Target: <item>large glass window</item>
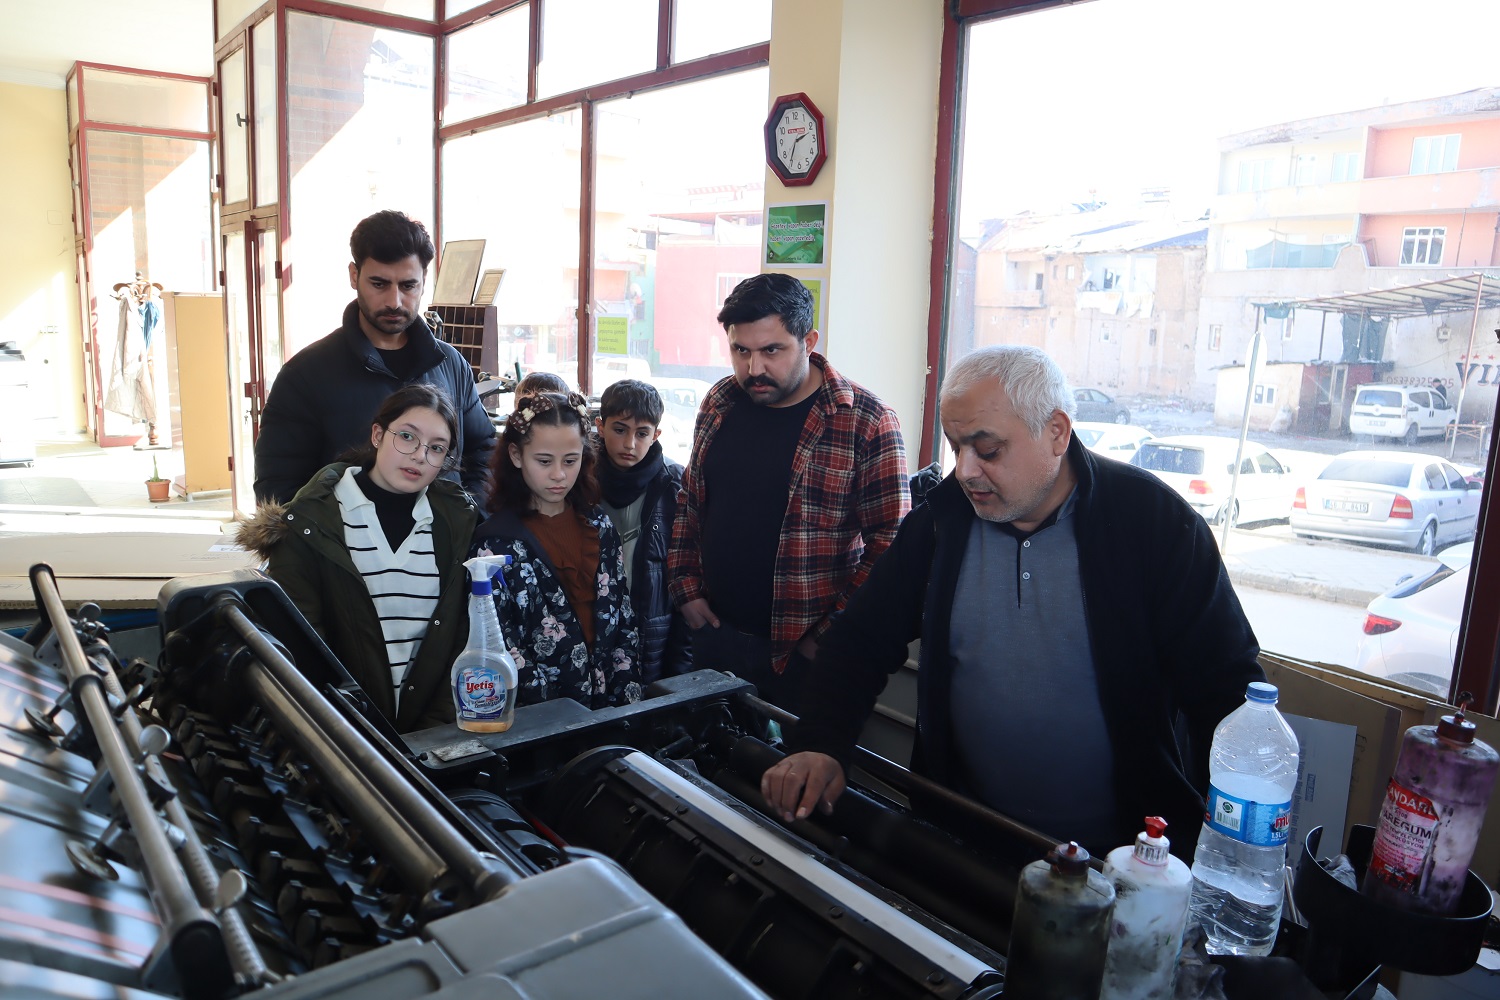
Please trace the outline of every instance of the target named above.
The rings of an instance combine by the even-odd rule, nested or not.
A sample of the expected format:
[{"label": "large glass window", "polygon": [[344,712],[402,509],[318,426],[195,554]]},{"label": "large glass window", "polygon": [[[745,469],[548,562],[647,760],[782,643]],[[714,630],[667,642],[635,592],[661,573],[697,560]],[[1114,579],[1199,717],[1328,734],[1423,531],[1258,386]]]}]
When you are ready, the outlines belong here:
[{"label": "large glass window", "polygon": [[451,34],[446,39],[448,62],[443,123],[448,124],[516,106],[525,103],[527,92],[530,5],[522,5]]},{"label": "large glass window", "polygon": [[451,140],[443,147],[444,240],[486,239],[483,268],[506,271],[497,299],[498,368],[508,372],[517,362],[526,370],[554,370],[572,384],[577,385],[577,316],[581,173],[581,113],[571,110],[548,117],[526,121]]},{"label": "large glass window", "polygon": [[288,73],[289,249],[294,268],[283,299],[288,355],[335,327],[352,295],[348,280],[349,235],[359,220],[380,209],[401,210],[431,227],[433,222],[433,140],[434,40],[427,36],[295,12],[287,14]]},{"label": "large glass window", "polygon": [[542,97],[569,92],[594,84],[649,71],[656,66],[658,0],[547,0],[542,9],[542,41],[538,61],[538,93]]},{"label": "large glass window", "polygon": [[771,26],[771,0],[738,0],[734,3],[724,3],[720,0],[676,0],[673,55],[674,61],[681,62],[765,41],[769,38]]},{"label": "large glass window", "polygon": [[625,376],[656,379],[669,402],[680,389],[692,404],[668,408],[673,421],[664,423],[663,446],[675,460],[685,461],[697,401],[710,384],[730,371],[726,338],[714,319],[726,295],[742,277],[758,272],[762,229],[764,161],[760,130],[744,126],[763,117],[768,95],[768,70],[753,70],[687,84],[598,105],[593,287],[595,333],[594,392]]},{"label": "large glass window", "polygon": [[[1379,309],[1344,297],[1436,280],[1403,265],[1443,265],[1443,278],[1500,267],[1492,241],[1471,236],[1495,230],[1500,204],[1477,206],[1456,181],[1405,175],[1456,170],[1460,145],[1476,169],[1500,169],[1500,152],[1489,148],[1500,114],[1457,110],[1493,106],[1497,96],[1489,40],[1500,27],[1500,8],[1487,0],[1437,0],[1398,37],[1388,30],[1395,6],[1359,0],[1267,0],[1229,32],[1221,8],[1193,0],[1102,0],[971,22],[966,28],[957,242],[952,251],[945,362],[980,345],[1022,342],[1047,349],[1091,404],[1078,421],[1137,424],[1157,439],[1140,446],[1137,458],[1215,525],[1229,571],[1264,648],[1446,693],[1463,604],[1497,388],[1490,368],[1468,361],[1500,324],[1500,308],[1474,309],[1473,293],[1439,306]],[[1379,74],[1267,74],[1264,54],[1284,47],[1291,22],[1301,51],[1359,51]],[[1213,71],[1182,83],[1180,52],[1213,38]],[[1253,473],[1232,484],[1235,446],[1246,419]],[[1378,482],[1355,473],[1376,450],[1397,456]],[[1194,450],[1209,457],[1193,474],[1162,464]],[[1416,49],[1445,52],[1442,61],[1413,64],[1403,56]],[[1054,73],[1059,51],[1069,53],[1066,79]]]}]

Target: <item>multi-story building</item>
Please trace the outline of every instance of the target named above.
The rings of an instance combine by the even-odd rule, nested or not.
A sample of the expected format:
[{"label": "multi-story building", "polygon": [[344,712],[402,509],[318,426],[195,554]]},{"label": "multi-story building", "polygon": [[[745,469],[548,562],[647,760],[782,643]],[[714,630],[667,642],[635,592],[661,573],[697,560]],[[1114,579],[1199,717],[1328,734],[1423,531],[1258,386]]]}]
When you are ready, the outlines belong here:
[{"label": "multi-story building", "polygon": [[1201,220],[1184,223],[1167,218],[1165,201],[1126,209],[1091,205],[1066,214],[1046,216],[1023,215],[993,222],[978,249],[974,287],[974,346],[1002,343],[1032,344],[1049,351],[1075,385],[1104,387],[1121,393],[1184,394],[1195,376],[1192,347],[1202,283],[1207,232]]},{"label": "multi-story building", "polygon": [[[1500,87],[1278,124],[1223,138],[1220,143],[1218,191],[1208,232],[1207,267],[1198,319],[1194,396],[1212,400],[1221,370],[1244,364],[1257,323],[1266,337],[1265,362],[1306,364],[1308,392],[1284,397],[1294,419],[1318,383],[1351,396],[1356,381],[1329,377],[1337,366],[1362,363],[1379,377],[1424,381],[1436,377],[1456,387],[1461,364],[1493,362],[1495,310],[1479,310],[1477,345],[1489,345],[1467,357],[1474,312],[1452,311],[1402,318],[1366,311],[1343,312],[1306,301],[1432,282],[1493,267],[1500,252]],[[1483,419],[1494,410],[1495,389],[1470,384],[1465,419]],[[1337,412],[1343,400],[1315,400]],[[1238,421],[1239,413],[1217,413],[1220,419]]]}]

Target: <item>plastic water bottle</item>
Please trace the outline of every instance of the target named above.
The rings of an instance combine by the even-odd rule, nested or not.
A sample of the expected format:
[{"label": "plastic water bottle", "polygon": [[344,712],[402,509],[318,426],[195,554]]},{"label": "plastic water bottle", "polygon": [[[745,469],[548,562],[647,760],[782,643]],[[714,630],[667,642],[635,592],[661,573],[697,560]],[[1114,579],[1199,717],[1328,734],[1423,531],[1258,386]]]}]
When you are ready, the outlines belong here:
[{"label": "plastic water bottle", "polygon": [[1248,686],[1246,703],[1226,717],[1215,730],[1210,758],[1210,789],[1207,814],[1192,864],[1193,888],[1190,904],[1192,919],[1204,928],[1209,953],[1258,956],[1269,955],[1277,934],[1284,893],[1284,873],[1292,794],[1298,773],[1299,747],[1297,738],[1275,706],[1279,695],[1276,686],[1256,681]]}]

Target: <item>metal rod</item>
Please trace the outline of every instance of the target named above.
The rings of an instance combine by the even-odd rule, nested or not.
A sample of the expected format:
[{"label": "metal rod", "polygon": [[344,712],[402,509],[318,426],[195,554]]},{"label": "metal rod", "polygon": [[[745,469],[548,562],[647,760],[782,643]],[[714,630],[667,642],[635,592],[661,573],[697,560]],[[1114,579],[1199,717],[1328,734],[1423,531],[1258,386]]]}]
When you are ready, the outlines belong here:
[{"label": "metal rod", "polygon": [[223,606],[224,620],[238,633],[264,668],[324,736],[378,792],[397,816],[412,828],[480,900],[494,899],[518,878],[503,867],[497,859],[486,859],[374,746],[364,739],[298,669],[266,638],[236,605]]},{"label": "metal rod", "polygon": [[141,854],[144,873],[154,890],[150,895],[151,901],[161,912],[164,933],[174,936],[177,930],[191,923],[214,923],[211,913],[200,906],[169,842],[162,820],[153,806],[112,716],[101,679],[90,666],[64,606],[50,567],[40,564],[31,568],[30,577],[37,597],[50,622],[74,698],[86,716]]},{"label": "metal rod", "polygon": [[[912,792],[917,792],[953,807],[997,830],[1020,839],[1045,852],[1056,846],[1059,840],[1009,817],[862,747],[856,746],[854,752],[854,764],[910,797]],[[746,693],[739,696],[746,705],[782,723],[797,724],[797,716],[754,695]],[[1102,859],[1091,859],[1094,866],[1102,869]]]},{"label": "metal rod", "polygon": [[1257,303],[1255,329],[1252,335],[1250,360],[1247,370],[1247,387],[1231,482],[1230,495],[1221,509],[1221,522],[1220,545],[1221,554],[1226,552],[1232,520],[1237,521],[1237,514],[1232,519],[1233,508],[1237,507],[1238,485],[1245,451],[1255,379],[1255,371],[1263,338],[1260,332],[1262,307]]},{"label": "metal rod", "polygon": [[286,691],[274,675],[260,661],[251,661],[244,670],[251,696],[275,723],[277,731],[306,756],[322,777],[329,793],[348,809],[353,818],[365,828],[373,842],[407,888],[420,894],[431,889],[448,868],[386,799],[379,794],[364,772],[341,754],[295,696]]},{"label": "metal rod", "polygon": [[[209,859],[195,826],[179,798],[173,797],[164,807],[168,820],[184,833],[184,842],[177,853],[201,905],[211,908],[218,883],[218,872]],[[268,980],[268,969],[238,911],[231,907],[218,914],[233,972],[245,982],[258,985]],[[139,757],[142,726],[133,709],[127,708],[121,717],[121,727],[132,756]],[[126,694],[107,657],[95,657],[91,660],[101,674],[108,694],[124,702]],[[157,756],[147,756],[145,766],[154,779],[165,784],[172,784]]]},{"label": "metal rod", "polygon": [[[1476,335],[1486,273],[1480,272],[1478,276],[1468,344],[1460,366],[1460,386],[1455,411],[1455,422],[1449,441],[1448,458],[1452,459],[1455,453],[1459,427],[1463,421],[1462,409],[1467,390],[1474,340]],[[1482,432],[1478,443],[1483,445]]]}]

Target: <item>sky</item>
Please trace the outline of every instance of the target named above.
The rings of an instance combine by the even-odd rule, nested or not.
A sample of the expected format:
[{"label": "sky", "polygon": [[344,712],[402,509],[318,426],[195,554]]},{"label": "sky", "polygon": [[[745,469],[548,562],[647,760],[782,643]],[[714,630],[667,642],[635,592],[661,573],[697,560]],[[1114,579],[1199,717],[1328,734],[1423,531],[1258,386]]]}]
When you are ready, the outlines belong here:
[{"label": "sky", "polygon": [[1281,122],[1500,85],[1500,0],[1262,0],[1236,5],[1222,0],[1095,0],[1085,3],[980,23],[971,29],[967,79],[960,233],[972,237],[983,219],[1090,200],[1131,201],[1142,187],[1171,186],[1178,215],[1191,219],[1209,207],[1217,180],[1217,138]]}]

